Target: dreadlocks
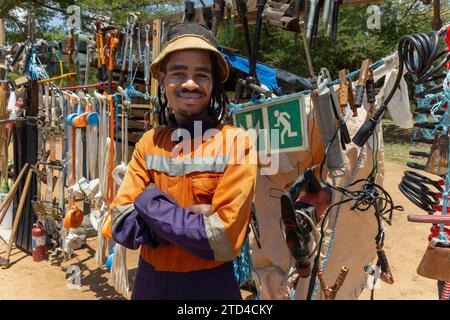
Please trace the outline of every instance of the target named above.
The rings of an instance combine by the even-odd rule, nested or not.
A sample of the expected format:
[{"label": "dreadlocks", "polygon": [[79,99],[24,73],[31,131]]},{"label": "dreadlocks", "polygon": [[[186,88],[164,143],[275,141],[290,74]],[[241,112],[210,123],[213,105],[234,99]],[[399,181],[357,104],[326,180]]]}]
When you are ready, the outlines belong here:
[{"label": "dreadlocks", "polygon": [[[228,105],[229,101],[227,97],[221,81],[222,77],[221,71],[218,65],[217,59],[215,55],[211,53],[212,77],[213,86],[211,99],[210,104],[208,108],[208,115],[212,116],[216,122],[215,126],[220,123],[223,119],[226,112],[226,106]],[[161,108],[159,114],[159,125],[168,125],[168,117],[167,98],[165,93],[161,86],[158,89],[158,101]],[[160,70],[165,73],[168,59],[164,59],[166,60],[161,63]]]}]

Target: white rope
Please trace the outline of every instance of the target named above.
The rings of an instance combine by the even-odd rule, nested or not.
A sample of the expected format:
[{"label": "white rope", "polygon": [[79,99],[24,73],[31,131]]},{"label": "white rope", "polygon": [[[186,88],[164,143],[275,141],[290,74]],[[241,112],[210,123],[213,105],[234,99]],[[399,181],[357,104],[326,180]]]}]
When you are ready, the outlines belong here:
[{"label": "white rope", "polygon": [[98,236],[98,240],[95,258],[99,266],[103,266],[105,254],[105,251],[109,253],[109,244],[108,239],[104,239],[102,235],[102,225],[107,209],[107,204],[105,198],[107,195],[107,182],[109,163],[109,153],[110,145],[111,141],[109,137],[105,141],[104,149],[100,151],[103,161],[100,165],[101,167],[100,174],[102,178],[100,178],[100,185],[99,187],[101,195],[101,206],[99,203],[100,209],[100,218],[98,222],[98,226],[97,230]]},{"label": "white rope", "polygon": [[112,264],[108,281],[108,284],[114,287],[116,291],[125,296],[129,293],[129,284],[128,273],[126,263],[126,248],[116,243],[114,251]]},{"label": "white rope", "polygon": [[127,157],[128,145],[128,137],[127,133],[128,129],[128,119],[125,105],[126,101],[122,97],[122,101],[121,134],[121,141],[122,139],[121,148],[121,163],[115,167],[112,173],[113,177],[115,183],[119,186],[123,183],[123,179],[126,173],[127,169],[128,155]]},{"label": "white rope", "polygon": [[[97,220],[97,246],[95,256],[95,260],[100,267],[102,267],[104,263],[105,254],[104,249],[104,240],[102,234],[102,226],[104,215],[105,214],[100,214],[98,219]],[[100,209],[100,213],[102,213],[102,209]]]}]

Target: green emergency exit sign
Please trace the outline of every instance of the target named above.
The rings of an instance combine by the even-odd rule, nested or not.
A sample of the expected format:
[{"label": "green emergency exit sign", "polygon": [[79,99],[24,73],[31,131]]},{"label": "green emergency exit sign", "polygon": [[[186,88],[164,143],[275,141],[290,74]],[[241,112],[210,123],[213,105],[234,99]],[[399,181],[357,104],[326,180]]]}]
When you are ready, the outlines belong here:
[{"label": "green emergency exit sign", "polygon": [[308,146],[307,127],[306,123],[304,94],[296,94],[284,97],[276,98],[267,100],[259,104],[247,104],[240,106],[234,106],[233,119],[235,126],[248,130],[253,129],[257,136],[256,142],[258,151],[283,152],[287,152],[303,150],[307,150]]}]

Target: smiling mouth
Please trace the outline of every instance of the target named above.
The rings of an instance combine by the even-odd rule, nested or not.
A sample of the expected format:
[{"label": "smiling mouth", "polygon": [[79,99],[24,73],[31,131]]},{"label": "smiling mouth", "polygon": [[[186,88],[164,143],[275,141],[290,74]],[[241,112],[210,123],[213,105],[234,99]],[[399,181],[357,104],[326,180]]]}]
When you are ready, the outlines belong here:
[{"label": "smiling mouth", "polygon": [[195,93],[179,93],[178,92],[177,97],[184,99],[191,100],[195,100],[203,98],[204,95],[203,94]]}]

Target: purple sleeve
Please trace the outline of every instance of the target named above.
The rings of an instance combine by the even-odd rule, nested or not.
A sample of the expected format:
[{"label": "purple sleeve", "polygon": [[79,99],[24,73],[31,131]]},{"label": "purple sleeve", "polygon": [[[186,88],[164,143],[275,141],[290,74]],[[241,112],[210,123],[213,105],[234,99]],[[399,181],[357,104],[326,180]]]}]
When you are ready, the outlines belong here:
[{"label": "purple sleeve", "polygon": [[138,249],[140,245],[145,245],[151,248],[156,248],[159,244],[165,245],[170,244],[163,239],[157,237],[144,222],[137,210],[132,210],[124,216],[113,226],[112,231],[112,236],[115,242],[119,243],[129,249]]},{"label": "purple sleeve", "polygon": [[159,237],[177,245],[178,246],[201,258],[209,260],[214,260],[214,252],[210,246],[207,234],[203,215],[197,215],[184,208],[178,206],[174,200],[157,188],[151,188],[143,191],[135,201],[134,205],[140,216],[147,226]]}]

